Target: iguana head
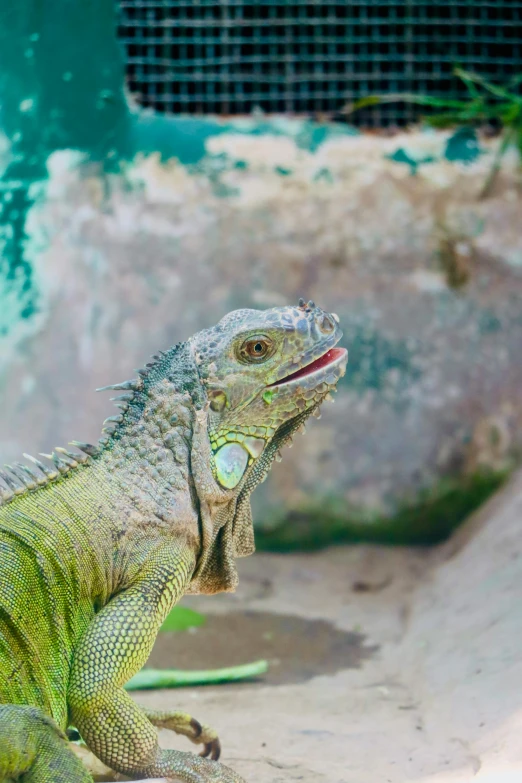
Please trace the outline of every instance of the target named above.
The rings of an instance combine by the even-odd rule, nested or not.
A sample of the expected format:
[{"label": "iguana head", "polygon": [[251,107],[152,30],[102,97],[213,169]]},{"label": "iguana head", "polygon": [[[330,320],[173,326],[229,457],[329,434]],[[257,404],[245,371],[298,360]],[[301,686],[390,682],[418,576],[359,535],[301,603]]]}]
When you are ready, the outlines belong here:
[{"label": "iguana head", "polygon": [[262,311],[250,309],[238,310],[228,314],[214,327],[197,334],[188,341],[210,404],[209,421],[209,435],[213,454],[215,478],[222,487],[232,489],[239,484],[246,471],[264,454],[263,463],[270,463],[274,456],[274,447],[282,445],[307,416],[313,413],[345,373],[347,358],[347,349],[335,347],[342,335],[337,316],[323,311],[311,301],[300,300],[297,307],[283,307]]}]

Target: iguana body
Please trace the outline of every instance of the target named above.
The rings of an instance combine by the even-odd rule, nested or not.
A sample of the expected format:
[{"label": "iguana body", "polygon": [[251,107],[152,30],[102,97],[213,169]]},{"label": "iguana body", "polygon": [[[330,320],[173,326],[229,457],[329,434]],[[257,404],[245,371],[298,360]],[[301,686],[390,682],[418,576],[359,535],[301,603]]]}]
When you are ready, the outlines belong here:
[{"label": "iguana body", "polygon": [[[172,606],[187,592],[212,593],[236,588],[235,558],[254,551],[249,495],[266,474],[278,451],[334,387],[346,368],[346,350],[333,347],[341,337],[336,317],[300,300],[299,306],[262,311],[242,310],[227,315],[218,325],[155,357],[137,379],[112,387],[124,392],[117,401],[122,413],[109,420],[97,447],[76,443],[82,455],[57,449],[50,469],[40,462],[34,474],[18,464],[1,474],[5,485],[0,513],[0,781],[20,780],[41,783],[87,781],[91,778],[70,749],[64,733],[70,724],[76,727],[92,752],[111,768],[134,778],[167,776],[189,783],[242,783],[236,774],[216,761],[220,748],[215,733],[183,713],[148,713],[138,706],[122,687],[146,662],[159,628]],[[159,749],[155,725],[168,727],[204,745],[203,758],[190,753]]]}]

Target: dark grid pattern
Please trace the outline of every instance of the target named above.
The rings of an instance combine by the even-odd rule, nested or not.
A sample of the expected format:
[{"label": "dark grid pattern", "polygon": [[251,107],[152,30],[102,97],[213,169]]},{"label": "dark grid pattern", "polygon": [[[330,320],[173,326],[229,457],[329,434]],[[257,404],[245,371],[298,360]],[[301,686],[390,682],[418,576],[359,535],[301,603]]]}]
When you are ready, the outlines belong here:
[{"label": "dark grid pattern", "polygon": [[[120,0],[119,35],[126,52],[128,89],[142,105],[167,113],[243,115],[259,109],[266,113],[342,119],[342,107],[356,98],[375,93],[407,92],[457,98],[465,95],[465,88],[452,75],[452,67],[457,64],[493,81],[503,82],[522,70],[522,2],[517,0],[351,0],[336,3],[325,0],[183,0]],[[383,126],[411,122],[427,109],[405,104],[394,104],[368,109],[351,118],[360,124]]]}]

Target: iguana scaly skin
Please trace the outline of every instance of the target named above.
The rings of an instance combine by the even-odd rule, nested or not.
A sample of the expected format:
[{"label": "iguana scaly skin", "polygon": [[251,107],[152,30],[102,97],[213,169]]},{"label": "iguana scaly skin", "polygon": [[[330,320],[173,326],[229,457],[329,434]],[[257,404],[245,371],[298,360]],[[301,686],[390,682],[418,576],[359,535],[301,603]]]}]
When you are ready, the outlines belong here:
[{"label": "iguana scaly skin", "polygon": [[[123,393],[116,399],[121,413],[107,420],[98,447],[74,441],[81,453],[58,449],[51,455],[52,468],[35,459],[36,470],[18,463],[2,473],[3,486],[0,531],[0,780],[48,783],[91,780],[87,772],[70,748],[64,731],[75,726],[93,753],[109,767],[132,778],[165,776],[189,783],[242,783],[238,775],[216,761],[220,747],[215,732],[183,713],[146,713],[122,687],[146,662],[160,626],[173,605],[186,593],[213,593],[236,588],[235,558],[252,553],[254,546],[249,495],[262,482],[279,450],[336,385],[345,370],[347,350],[334,347],[341,337],[337,317],[301,300],[298,306],[259,311],[243,309],[225,316],[218,325],[154,357],[137,379],[110,387]],[[155,726],[167,727],[204,746],[202,756],[159,748]]]}]

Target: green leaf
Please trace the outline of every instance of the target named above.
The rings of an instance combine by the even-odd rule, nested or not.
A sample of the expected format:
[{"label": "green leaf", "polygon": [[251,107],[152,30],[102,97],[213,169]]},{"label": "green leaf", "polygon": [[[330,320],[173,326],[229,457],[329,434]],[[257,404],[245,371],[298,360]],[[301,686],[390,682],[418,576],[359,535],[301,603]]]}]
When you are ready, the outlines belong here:
[{"label": "green leaf", "polygon": [[171,611],[160,628],[160,631],[181,631],[202,626],[206,621],[205,616],[193,610],[183,606],[175,606]]},{"label": "green leaf", "polygon": [[460,114],[448,112],[449,113],[438,113],[434,115],[423,117],[423,121],[430,126],[436,128],[444,128],[451,127],[462,124],[462,119]]},{"label": "green leaf", "polygon": [[411,103],[433,107],[461,110],[467,108],[471,103],[459,100],[442,99],[432,96],[417,95],[409,93],[392,93],[390,94],[377,94],[364,97],[352,103],[344,109],[344,113],[352,113],[366,107],[389,103],[402,102]]},{"label": "green leaf", "polygon": [[464,83],[470,94],[473,99],[479,98],[479,92],[475,84],[473,79],[469,76],[467,72],[462,69],[458,66],[456,66],[453,71],[454,75],[461,79]]},{"label": "green leaf", "polygon": [[268,669],[268,664],[266,660],[260,660],[250,663],[221,669],[194,671],[142,669],[124,686],[126,690],[137,690],[181,687],[195,685],[213,685],[230,682],[236,682],[257,677],[265,673]]},{"label": "green leaf", "polygon": [[504,125],[509,125],[514,124],[519,117],[521,112],[521,107],[516,104],[509,104],[506,108],[500,115],[500,119]]},{"label": "green leaf", "polygon": [[511,88],[516,87],[522,82],[522,73],[516,75],[511,79],[510,79],[508,83]]}]

